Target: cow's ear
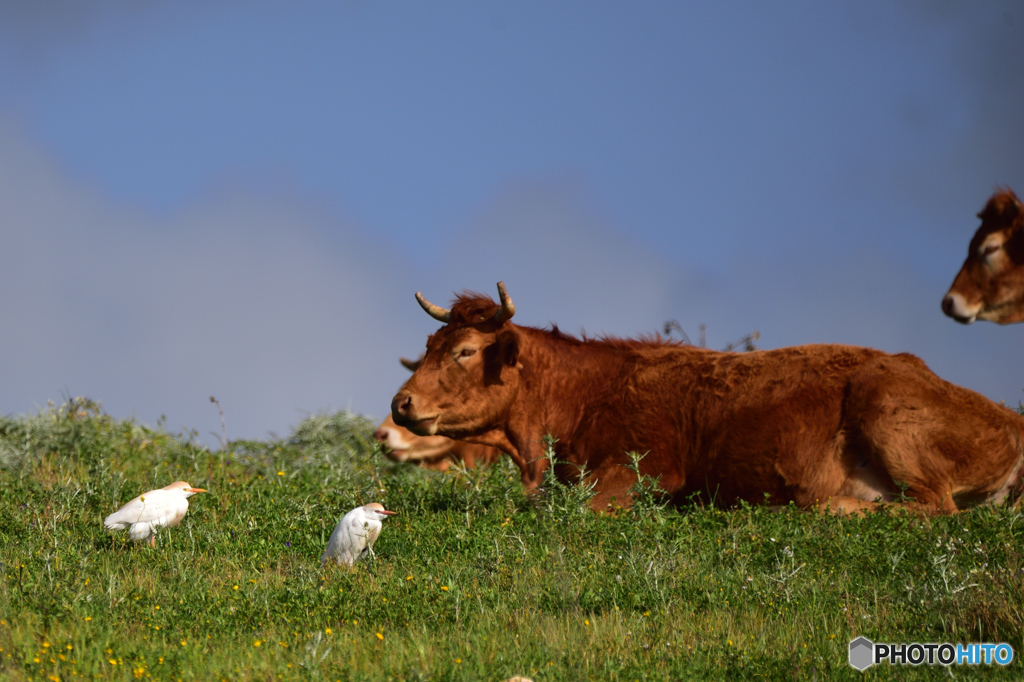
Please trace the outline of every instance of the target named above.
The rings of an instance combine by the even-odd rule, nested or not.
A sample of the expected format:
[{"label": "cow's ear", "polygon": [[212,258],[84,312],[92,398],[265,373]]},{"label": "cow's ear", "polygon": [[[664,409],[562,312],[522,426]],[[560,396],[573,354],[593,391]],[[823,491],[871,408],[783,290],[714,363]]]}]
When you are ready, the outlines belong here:
[{"label": "cow's ear", "polygon": [[1005,210],[1005,215],[1011,222],[1016,220],[1020,215],[1022,211],[1022,206],[1019,200],[1014,195]]},{"label": "cow's ear", "polygon": [[510,366],[517,366],[519,358],[519,342],[517,333],[514,330],[506,328],[498,332],[496,336],[496,344],[498,349],[497,356],[501,363]]}]

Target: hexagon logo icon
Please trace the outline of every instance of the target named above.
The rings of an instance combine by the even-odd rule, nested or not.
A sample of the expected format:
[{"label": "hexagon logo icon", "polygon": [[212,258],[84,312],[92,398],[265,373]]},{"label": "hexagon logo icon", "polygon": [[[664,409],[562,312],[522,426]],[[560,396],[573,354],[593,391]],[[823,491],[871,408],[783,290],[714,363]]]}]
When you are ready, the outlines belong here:
[{"label": "hexagon logo icon", "polygon": [[849,664],[857,670],[862,671],[873,665],[873,642],[862,636],[851,641],[849,645]]}]

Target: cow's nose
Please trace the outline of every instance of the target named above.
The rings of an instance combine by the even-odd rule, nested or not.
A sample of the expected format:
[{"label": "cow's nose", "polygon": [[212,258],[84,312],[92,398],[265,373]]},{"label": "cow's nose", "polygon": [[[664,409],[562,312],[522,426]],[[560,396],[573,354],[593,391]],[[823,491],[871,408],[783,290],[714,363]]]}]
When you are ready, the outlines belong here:
[{"label": "cow's nose", "polygon": [[951,295],[947,294],[944,298],[942,302],[942,309],[944,313],[948,316],[952,317],[953,313],[954,301]]},{"label": "cow's nose", "polygon": [[373,435],[375,439],[379,442],[384,443],[387,441],[389,433],[387,429],[380,428],[375,431]]},{"label": "cow's nose", "polygon": [[399,417],[408,417],[412,409],[412,395],[401,391],[394,398],[392,404],[392,410],[393,416],[397,419]]}]

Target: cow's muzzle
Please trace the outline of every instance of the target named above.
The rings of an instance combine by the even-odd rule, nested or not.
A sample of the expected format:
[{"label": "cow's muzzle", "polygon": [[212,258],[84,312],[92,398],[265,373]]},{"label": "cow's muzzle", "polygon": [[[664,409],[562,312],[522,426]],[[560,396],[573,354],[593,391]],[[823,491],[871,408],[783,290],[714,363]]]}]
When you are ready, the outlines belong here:
[{"label": "cow's muzzle", "polygon": [[413,399],[410,393],[401,391],[393,398],[391,406],[392,416],[395,422],[402,426],[407,426],[407,422],[413,411]]},{"label": "cow's muzzle", "polygon": [[394,398],[392,402],[392,417],[396,424],[406,427],[414,433],[423,436],[436,434],[437,428],[437,415],[425,416],[418,413],[416,407],[413,395],[406,391],[400,391]]},{"label": "cow's muzzle", "polygon": [[973,311],[961,295],[957,292],[951,292],[944,297],[942,304],[942,309],[945,314],[961,324],[970,324],[974,322],[977,316],[979,305]]}]

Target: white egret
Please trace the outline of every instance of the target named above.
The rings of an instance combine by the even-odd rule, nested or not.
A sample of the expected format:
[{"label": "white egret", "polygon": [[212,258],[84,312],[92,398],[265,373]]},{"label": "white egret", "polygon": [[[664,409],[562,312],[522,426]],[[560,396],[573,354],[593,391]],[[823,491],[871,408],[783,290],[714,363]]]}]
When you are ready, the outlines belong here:
[{"label": "white egret", "polygon": [[129,538],[138,541],[149,539],[151,546],[155,546],[155,533],[158,528],[177,525],[187,513],[188,507],[187,498],[194,494],[208,491],[200,488],[193,488],[188,482],[178,481],[163,488],[149,491],[133,499],[104,520],[105,527],[109,530],[120,530],[129,529]]},{"label": "white egret", "polygon": [[335,528],[329,540],[326,550],[321,558],[321,562],[334,561],[341,565],[353,566],[356,561],[368,554],[374,556],[372,548],[382,528],[382,522],[388,516],[397,514],[397,512],[386,510],[380,503],[371,503],[351,510],[341,519]]}]

